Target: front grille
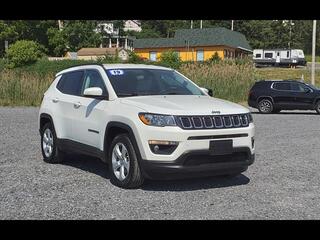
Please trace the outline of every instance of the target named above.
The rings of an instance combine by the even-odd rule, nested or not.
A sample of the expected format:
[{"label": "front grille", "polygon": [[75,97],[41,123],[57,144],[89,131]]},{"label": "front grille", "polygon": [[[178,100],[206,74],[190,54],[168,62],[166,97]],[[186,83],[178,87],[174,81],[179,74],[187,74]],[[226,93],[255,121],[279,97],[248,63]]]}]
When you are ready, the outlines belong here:
[{"label": "front grille", "polygon": [[177,116],[177,125],[184,129],[212,129],[233,128],[248,127],[251,120],[249,115],[247,114],[240,114],[236,115],[230,115],[208,116]]}]

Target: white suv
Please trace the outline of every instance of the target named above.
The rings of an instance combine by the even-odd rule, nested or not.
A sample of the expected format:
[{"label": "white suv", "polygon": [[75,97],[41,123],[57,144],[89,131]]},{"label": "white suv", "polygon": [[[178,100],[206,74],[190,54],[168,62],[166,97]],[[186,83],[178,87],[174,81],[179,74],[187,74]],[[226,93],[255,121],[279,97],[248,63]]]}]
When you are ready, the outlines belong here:
[{"label": "white suv", "polygon": [[224,100],[213,98],[208,90],[198,86],[177,71],[167,68],[157,66],[130,64],[112,64],[108,65],[85,65],[69,68],[58,73],[54,81],[44,95],[39,114],[39,129],[41,136],[41,147],[44,161],[51,163],[62,162],[67,153],[72,152],[81,153],[97,157],[109,164],[111,181],[118,186],[126,188],[135,188],[141,186],[145,178],[154,179],[166,179],[180,177],[219,175],[235,175],[245,171],[254,160],[254,126],[251,114],[247,108]]}]

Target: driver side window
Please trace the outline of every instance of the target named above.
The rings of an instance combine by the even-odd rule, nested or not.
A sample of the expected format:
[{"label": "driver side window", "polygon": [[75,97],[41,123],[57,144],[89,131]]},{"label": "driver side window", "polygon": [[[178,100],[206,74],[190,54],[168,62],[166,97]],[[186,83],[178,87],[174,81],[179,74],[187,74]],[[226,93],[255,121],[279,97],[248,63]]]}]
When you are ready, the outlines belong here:
[{"label": "driver side window", "polygon": [[98,87],[102,89],[103,95],[106,95],[107,93],[107,91],[103,80],[101,76],[98,71],[94,70],[86,70],[83,87],[82,92],[83,95],[84,90],[88,88],[94,87]]}]

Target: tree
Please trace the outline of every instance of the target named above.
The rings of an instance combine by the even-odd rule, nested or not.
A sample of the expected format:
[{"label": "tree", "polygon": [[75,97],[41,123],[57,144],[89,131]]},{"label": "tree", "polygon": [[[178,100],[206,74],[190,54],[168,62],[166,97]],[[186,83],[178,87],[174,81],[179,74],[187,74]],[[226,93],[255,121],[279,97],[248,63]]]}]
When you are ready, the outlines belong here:
[{"label": "tree", "polygon": [[9,25],[4,21],[0,21],[0,57],[4,56],[5,50],[5,41],[8,41],[8,43],[12,43],[13,42],[18,38],[18,34],[13,27]]},{"label": "tree", "polygon": [[7,67],[12,68],[18,67],[34,63],[35,62],[40,58],[44,56],[44,47],[36,42],[35,41],[25,40],[20,40],[13,43],[15,44],[10,45],[7,51],[5,56],[6,62]]}]

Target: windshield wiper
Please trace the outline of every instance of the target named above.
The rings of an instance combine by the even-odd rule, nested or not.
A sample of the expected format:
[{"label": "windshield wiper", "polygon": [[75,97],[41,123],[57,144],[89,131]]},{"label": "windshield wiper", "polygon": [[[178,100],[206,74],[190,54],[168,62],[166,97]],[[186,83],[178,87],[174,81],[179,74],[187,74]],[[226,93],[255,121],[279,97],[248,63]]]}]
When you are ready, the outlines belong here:
[{"label": "windshield wiper", "polygon": [[139,94],[135,93],[117,93],[117,96],[120,97],[126,97],[135,96],[139,96]]}]

